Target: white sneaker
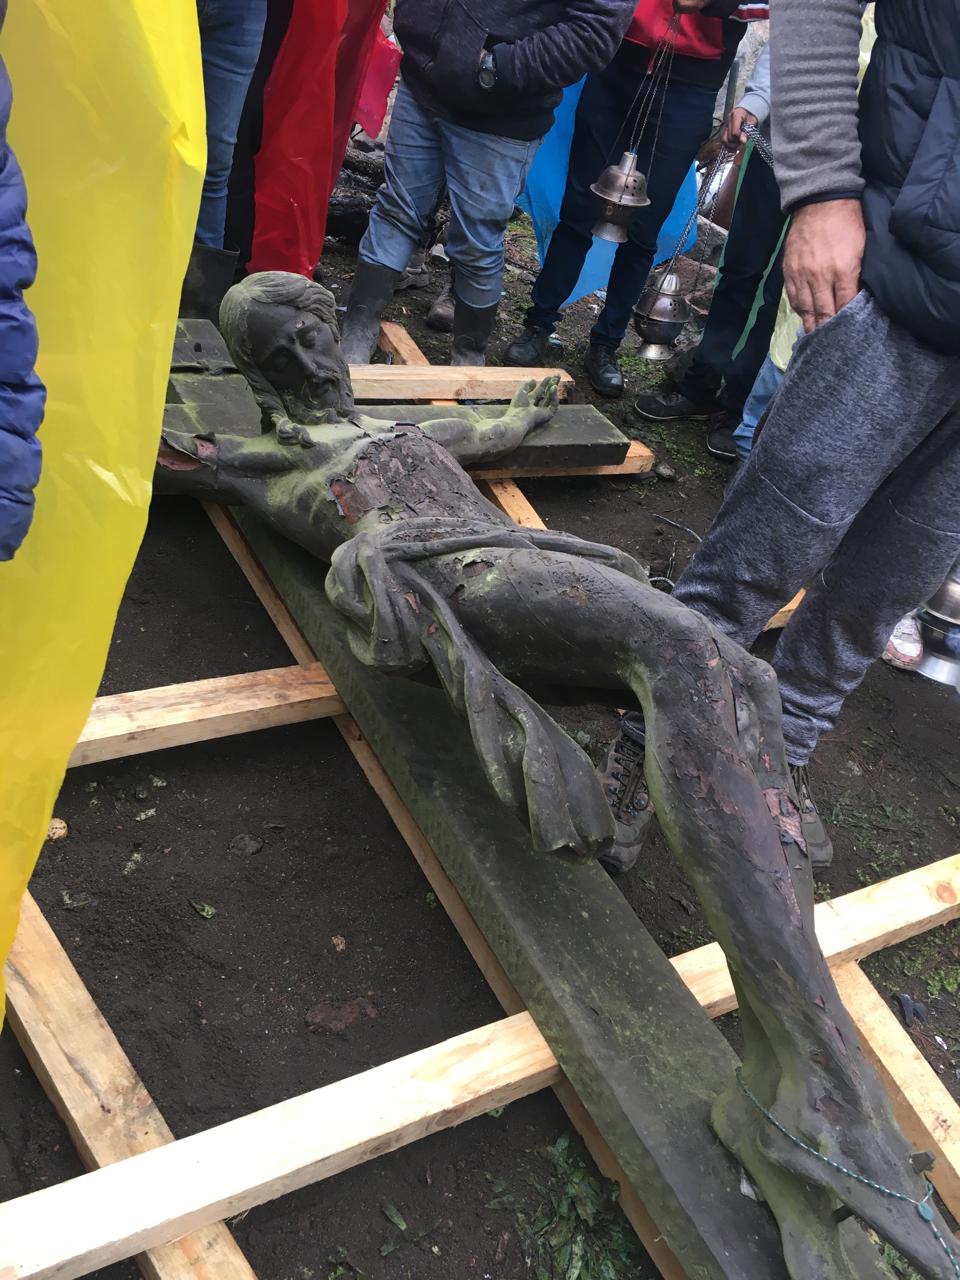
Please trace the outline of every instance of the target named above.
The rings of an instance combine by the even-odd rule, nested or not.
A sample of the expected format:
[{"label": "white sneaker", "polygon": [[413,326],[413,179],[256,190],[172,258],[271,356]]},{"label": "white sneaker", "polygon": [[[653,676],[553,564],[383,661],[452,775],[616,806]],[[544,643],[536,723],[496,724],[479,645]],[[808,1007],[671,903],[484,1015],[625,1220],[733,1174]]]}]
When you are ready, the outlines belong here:
[{"label": "white sneaker", "polygon": [[923,646],[918,622],[913,614],[908,614],[897,623],[882,655],[883,661],[896,668],[909,671],[917,667],[923,656]]}]

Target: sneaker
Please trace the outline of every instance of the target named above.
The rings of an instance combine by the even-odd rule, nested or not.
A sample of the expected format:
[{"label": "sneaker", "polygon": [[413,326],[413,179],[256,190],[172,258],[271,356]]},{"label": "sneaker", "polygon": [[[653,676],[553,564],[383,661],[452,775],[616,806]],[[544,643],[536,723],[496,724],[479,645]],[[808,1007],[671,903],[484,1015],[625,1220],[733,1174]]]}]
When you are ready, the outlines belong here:
[{"label": "sneaker", "polygon": [[[654,813],[646,785],[644,773],[645,747],[636,736],[629,736],[622,727],[617,737],[611,745],[601,779],[616,825],[615,843],[610,850],[600,855],[599,861],[610,874],[615,875],[633,868],[640,854]],[[633,734],[641,734],[642,730],[634,729]]]},{"label": "sneaker", "polygon": [[909,671],[916,668],[923,658],[923,644],[919,624],[914,614],[908,614],[898,622],[881,656],[884,662],[898,669]]},{"label": "sneaker", "polygon": [[584,359],[584,368],[595,391],[608,398],[619,398],[624,392],[624,379],[617,360],[615,348],[603,345],[591,343]]},{"label": "sneaker", "polygon": [[734,462],[738,461],[738,456],[734,434],[735,427],[726,422],[722,423],[708,430],[705,441],[707,452],[712,456],[727,462]]},{"label": "sneaker", "polygon": [[829,867],[833,859],[833,846],[818,812],[810,790],[808,767],[804,765],[789,765],[789,771],[795,790],[800,813],[802,837],[814,872]]},{"label": "sneaker", "polygon": [[637,413],[644,418],[656,421],[692,420],[708,420],[716,417],[723,411],[716,399],[697,401],[691,399],[677,389],[666,388],[656,392],[642,393],[635,399],[634,406]]}]

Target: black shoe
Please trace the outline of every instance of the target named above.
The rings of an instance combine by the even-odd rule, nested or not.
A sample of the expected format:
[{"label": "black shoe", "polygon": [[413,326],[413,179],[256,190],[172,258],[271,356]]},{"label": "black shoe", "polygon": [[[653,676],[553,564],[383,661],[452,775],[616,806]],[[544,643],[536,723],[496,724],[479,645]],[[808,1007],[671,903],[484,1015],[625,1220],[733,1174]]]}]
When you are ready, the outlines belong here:
[{"label": "black shoe", "polygon": [[632,727],[629,734],[623,727],[609,749],[606,766],[601,779],[615,822],[616,832],[614,844],[608,852],[600,855],[599,860],[608,872],[615,874],[631,869],[639,857],[654,814],[644,776],[645,748],[641,740],[642,730]]},{"label": "black shoe", "polygon": [[723,410],[715,399],[699,401],[693,400],[677,389],[669,387],[656,392],[642,393],[636,399],[633,406],[641,417],[656,421],[693,420],[704,420],[717,417]]},{"label": "black shoe", "polygon": [[179,315],[183,319],[207,319],[219,325],[219,310],[222,299],[233,283],[238,255],[237,250],[226,250],[195,242],[193,246],[182,286]]},{"label": "black shoe", "polygon": [[537,326],[528,326],[524,328],[522,335],[506,346],[501,356],[503,364],[518,367],[542,367],[546,364],[557,361],[563,354],[562,344],[552,334],[550,330]]},{"label": "black shoe", "polygon": [[806,765],[799,766],[789,765],[789,772],[795,788],[801,821],[801,834],[814,871],[826,869],[832,863],[834,854],[832,843],[818,812],[810,790],[808,770]]},{"label": "black shoe", "polygon": [[452,291],[452,283],[448,276],[447,282],[430,307],[425,320],[427,326],[433,330],[446,333],[452,332],[454,319],[455,301]]},{"label": "black shoe", "polygon": [[456,297],[453,321],[453,337],[450,360],[450,365],[484,366],[486,361],[486,349],[492,332],[499,303],[482,308],[472,307]]},{"label": "black shoe", "polygon": [[584,359],[584,368],[595,391],[608,398],[620,398],[624,390],[624,379],[616,357],[616,349],[608,346],[591,343]]},{"label": "black shoe", "polygon": [[393,296],[394,291],[403,273],[393,269],[359,258],[357,263],[350,295],[341,328],[340,354],[349,366],[369,363],[378,341],[381,315]]},{"label": "black shoe", "polygon": [[734,438],[734,427],[724,422],[719,425],[708,430],[705,441],[707,451],[714,457],[729,462],[737,462],[739,457]]}]

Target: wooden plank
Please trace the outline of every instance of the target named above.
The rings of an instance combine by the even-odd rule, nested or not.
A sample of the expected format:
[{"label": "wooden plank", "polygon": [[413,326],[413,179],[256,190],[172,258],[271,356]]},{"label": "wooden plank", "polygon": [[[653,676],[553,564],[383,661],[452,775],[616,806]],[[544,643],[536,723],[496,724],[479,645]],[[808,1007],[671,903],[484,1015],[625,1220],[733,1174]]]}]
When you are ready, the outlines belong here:
[{"label": "wooden plank", "polygon": [[509,479],[482,482],[481,489],[492,502],[518,525],[525,527],[542,529],[546,527],[535,509],[525,496],[517,483]]},{"label": "wooden plank", "polygon": [[834,975],[840,994],[857,1027],[864,1049],[887,1089],[900,1127],[917,1149],[930,1151],[935,1157],[935,1164],[928,1175],[953,1217],[960,1217],[960,1108],[919,1048],[857,963],[847,963],[836,969]]},{"label": "wooden plank", "polygon": [[552,1084],[560,1074],[529,1013],[519,1014],[360,1074],[0,1206],[0,1277],[4,1280],[71,1280],[99,1268],[339,1172],[444,1128],[451,1127]]},{"label": "wooden plank", "polygon": [[345,709],[320,663],[312,663],[173,685],[97,698],[69,763],[72,767],[260,729],[341,714]]},{"label": "wooden plank", "polygon": [[358,404],[368,401],[382,401],[399,403],[421,400],[471,400],[486,401],[509,400],[523,381],[555,376],[560,379],[560,398],[565,398],[573,384],[572,376],[563,369],[518,368],[495,366],[374,365],[351,366],[350,372],[355,398]]},{"label": "wooden plank", "polygon": [[[67,1127],[86,1168],[97,1168],[173,1143],[173,1135],[34,900],[28,893],[21,904],[20,924],[6,968],[7,1007],[10,1024],[45,1091]],[[174,1243],[159,1242],[136,1260],[147,1280],[255,1280],[255,1275],[226,1226],[213,1217]],[[16,1276],[12,1254],[4,1249],[7,1232],[0,1226],[0,1277]],[[57,1235],[61,1225],[56,1217],[34,1226],[38,1234]]]},{"label": "wooden plank", "polygon": [[765,624],[764,631],[782,628],[787,624],[804,597],[805,592],[801,590]]},{"label": "wooden plank", "polygon": [[655,455],[640,441],[631,441],[626,458],[621,464],[575,467],[490,467],[482,466],[470,470],[470,474],[476,479],[488,480],[582,476],[616,476],[648,473],[654,465]]},{"label": "wooden plank", "polygon": [[[817,905],[815,911],[818,940],[829,963],[835,967],[921,934],[939,925],[960,918],[960,853],[942,860]],[[710,943],[672,959],[675,970],[712,1018],[737,1008],[727,965],[718,944]]]},{"label": "wooden plank", "polygon": [[381,350],[392,356],[395,363],[400,365],[429,366],[430,362],[403,324],[381,320],[379,340],[378,344]]}]

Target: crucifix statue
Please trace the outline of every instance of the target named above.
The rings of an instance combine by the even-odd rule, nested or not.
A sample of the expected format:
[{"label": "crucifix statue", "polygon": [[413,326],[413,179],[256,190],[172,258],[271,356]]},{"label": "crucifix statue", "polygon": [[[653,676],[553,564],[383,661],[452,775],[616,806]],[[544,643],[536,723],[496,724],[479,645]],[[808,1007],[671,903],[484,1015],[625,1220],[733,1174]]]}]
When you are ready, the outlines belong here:
[{"label": "crucifix statue", "polygon": [[430,667],[466,723],[493,793],[528,825],[534,850],[598,856],[615,838],[611,810],[591,761],[523,687],[543,682],[622,691],[638,702],[645,716],[647,783],[662,829],[692,883],[729,964],[740,1007],[745,1051],[738,1081],[716,1104],[712,1120],[719,1138],[743,1165],[778,1222],[788,1271],[795,1280],[863,1280],[844,1248],[836,1211],[844,1205],[933,1280],[957,1280],[960,1270],[925,1176],[930,1157],[913,1151],[894,1121],[886,1095],[837,992],[814,933],[812,876],[784,756],[777,685],[771,668],[716,632],[705,619],[651,586],[638,563],[617,550],[560,533],[520,528],[482,496],[463,466],[504,456],[551,418],[558,400],[555,381],[524,385],[498,419],[460,411],[414,425],[366,418],[354,406],[348,370],[341,358],[333,297],[303,277],[275,272],[254,275],[230,289],[221,308],[221,332],[263,411],[262,435],[162,433],[157,488],[248,506],[273,528],[330,564],[326,593],[349,622],[352,649],[362,661],[402,677]]}]

